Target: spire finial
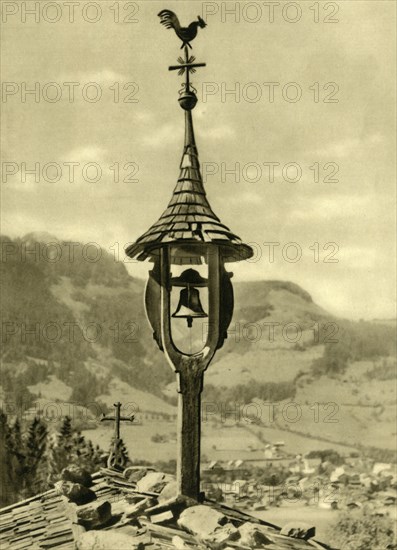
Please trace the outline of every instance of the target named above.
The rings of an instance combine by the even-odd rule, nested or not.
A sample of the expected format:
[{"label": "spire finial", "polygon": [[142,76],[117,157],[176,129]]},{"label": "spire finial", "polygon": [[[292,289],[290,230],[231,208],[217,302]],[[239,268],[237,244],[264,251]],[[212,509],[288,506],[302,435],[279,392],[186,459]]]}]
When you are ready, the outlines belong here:
[{"label": "spire finial", "polygon": [[172,71],[177,70],[179,75],[185,74],[185,81],[182,85],[182,88],[179,93],[180,95],[179,101],[182,108],[190,111],[195,107],[197,100],[196,91],[191,84],[190,79],[190,72],[195,73],[197,67],[203,67],[207,65],[204,63],[194,63],[195,57],[189,55],[188,47],[185,44],[184,50],[185,58],[179,57],[178,60],[179,65],[170,66],[168,70]]},{"label": "spire finial", "polygon": [[196,90],[191,86],[190,79],[190,72],[194,73],[197,67],[204,67],[206,63],[194,63],[196,57],[190,56],[188,48],[192,49],[190,42],[196,37],[199,27],[203,28],[207,26],[203,19],[199,15],[197,21],[193,21],[188,27],[182,27],[179,22],[178,18],[175,13],[166,9],[159,12],[160,22],[168,29],[173,28],[176,34],[182,41],[181,49],[184,48],[185,59],[181,55],[178,59],[179,65],[169,67],[169,70],[177,70],[179,75],[185,74],[185,81],[182,85],[182,89],[179,91],[180,97],[178,101],[183,109],[190,112],[195,106],[197,102]]}]

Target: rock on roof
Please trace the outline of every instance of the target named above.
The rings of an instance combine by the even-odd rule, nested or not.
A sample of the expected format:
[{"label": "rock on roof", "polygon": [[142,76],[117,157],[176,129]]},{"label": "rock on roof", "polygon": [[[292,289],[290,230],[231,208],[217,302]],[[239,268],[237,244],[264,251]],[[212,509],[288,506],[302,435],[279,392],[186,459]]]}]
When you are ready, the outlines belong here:
[{"label": "rock on roof", "polygon": [[166,549],[237,549],[264,548],[271,550],[305,550],[328,547],[313,540],[314,529],[293,525],[286,526],[282,529],[242,512],[208,500],[200,503],[181,497],[175,498],[176,483],[174,477],[149,468],[133,467],[121,472],[105,468],[92,476],[77,468],[65,470],[62,481],[58,482],[54,489],[0,510],[0,537],[2,550],[73,549],[81,550]]}]

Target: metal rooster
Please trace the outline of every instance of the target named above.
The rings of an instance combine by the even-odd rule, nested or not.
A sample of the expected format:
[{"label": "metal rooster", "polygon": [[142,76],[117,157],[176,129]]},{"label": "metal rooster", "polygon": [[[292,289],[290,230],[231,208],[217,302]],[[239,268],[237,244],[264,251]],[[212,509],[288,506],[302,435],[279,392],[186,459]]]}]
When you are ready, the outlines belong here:
[{"label": "metal rooster", "polygon": [[182,40],[182,44],[181,49],[186,45],[192,48],[190,43],[196,36],[198,31],[198,27],[204,28],[206,25],[205,21],[198,15],[198,21],[191,22],[188,27],[181,27],[178,18],[175,13],[166,9],[159,12],[158,15],[161,19],[161,23],[167,28],[173,28],[178,37]]}]

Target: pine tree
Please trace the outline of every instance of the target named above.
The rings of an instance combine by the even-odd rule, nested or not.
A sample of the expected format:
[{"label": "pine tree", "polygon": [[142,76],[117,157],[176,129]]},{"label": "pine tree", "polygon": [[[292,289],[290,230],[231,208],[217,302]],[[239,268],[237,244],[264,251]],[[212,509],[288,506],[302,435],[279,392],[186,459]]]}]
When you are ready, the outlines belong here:
[{"label": "pine tree", "polygon": [[2,439],[1,446],[4,451],[4,455],[2,461],[4,461],[4,469],[6,473],[6,478],[8,499],[14,502],[20,498],[23,487],[23,470],[25,457],[21,434],[20,424],[17,419],[12,426],[8,424],[7,416],[2,413],[1,418],[1,427]]},{"label": "pine tree", "polygon": [[73,462],[80,461],[81,457],[85,454],[86,449],[86,443],[85,438],[81,433],[81,431],[77,431],[74,435],[73,433],[72,441],[73,451]]},{"label": "pine tree", "polygon": [[24,467],[26,458],[24,442],[22,436],[21,425],[18,418],[16,418],[14,423],[10,429],[8,445],[10,453],[11,467],[11,474],[13,479],[13,483],[18,495],[23,495],[24,477]]},{"label": "pine tree", "polygon": [[95,471],[103,465],[102,452],[98,445],[95,449],[91,441],[87,441],[80,431],[74,432],[70,416],[66,416],[63,421],[58,434],[54,441],[50,445],[48,456],[48,460],[50,475],[49,479],[53,482],[58,480],[63,469],[68,467],[74,464],[87,470],[91,473]]},{"label": "pine tree", "polygon": [[8,423],[8,418],[6,414],[0,411],[0,443],[1,449],[4,449],[4,454],[2,454],[2,467],[4,464],[4,470],[10,466],[10,454],[12,450],[12,444],[11,431],[10,427]]},{"label": "pine tree", "polygon": [[67,415],[66,415],[61,426],[59,433],[59,441],[64,441],[65,443],[70,441],[72,436],[73,431],[72,424],[72,418]]},{"label": "pine tree", "polygon": [[1,437],[0,441],[1,455],[1,477],[2,485],[6,490],[2,497],[2,504],[8,504],[29,497],[47,488],[45,477],[45,454],[47,438],[47,428],[43,421],[35,417],[29,427],[26,435],[22,435],[21,425],[18,419],[10,426],[5,415],[0,412],[0,419]]},{"label": "pine tree", "polygon": [[18,418],[16,418],[13,427],[11,434],[13,442],[13,445],[14,449],[22,449],[22,438],[21,427],[20,422]]},{"label": "pine tree", "polygon": [[36,494],[46,488],[45,472],[46,468],[44,467],[45,461],[45,453],[47,442],[48,431],[44,422],[36,415],[29,427],[24,446],[23,475],[23,491],[26,497]]},{"label": "pine tree", "polygon": [[94,447],[90,440],[87,441],[80,431],[73,435],[73,452],[71,458],[71,462],[76,464],[87,470],[92,473],[98,469],[98,467],[102,466],[103,462],[101,458],[101,454]]},{"label": "pine tree", "polygon": [[51,442],[48,455],[49,473],[50,473],[49,478],[52,482],[56,481],[60,478],[60,474],[63,468],[67,467],[71,462],[71,458],[73,447],[73,434],[72,421],[69,416],[65,416],[62,423],[56,438]]},{"label": "pine tree", "polygon": [[8,421],[7,415],[0,410],[0,490],[1,488],[0,497],[0,505],[5,506],[15,501],[15,495],[16,495],[13,483],[11,465],[11,452],[12,450],[10,446],[11,436],[11,430]]}]

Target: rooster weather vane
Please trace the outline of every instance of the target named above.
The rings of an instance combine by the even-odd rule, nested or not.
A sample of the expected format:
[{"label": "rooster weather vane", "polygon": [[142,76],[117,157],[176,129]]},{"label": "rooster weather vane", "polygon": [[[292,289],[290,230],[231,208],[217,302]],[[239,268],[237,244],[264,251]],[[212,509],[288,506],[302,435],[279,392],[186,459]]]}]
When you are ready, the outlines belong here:
[{"label": "rooster weather vane", "polygon": [[176,34],[182,41],[181,49],[184,48],[185,57],[180,56],[177,60],[179,65],[169,67],[170,71],[178,70],[178,75],[185,75],[185,80],[179,93],[180,95],[179,101],[182,108],[189,111],[194,108],[197,101],[196,92],[195,88],[191,85],[190,78],[190,73],[196,72],[196,67],[205,67],[206,63],[195,63],[195,57],[189,55],[189,48],[193,49],[190,43],[197,35],[198,27],[204,28],[206,24],[202,18],[198,15],[198,21],[194,21],[187,27],[181,27],[178,18],[175,13],[166,9],[158,13],[162,24],[167,28],[173,28]]},{"label": "rooster weather vane", "polygon": [[203,28],[207,25],[202,18],[198,15],[198,21],[194,21],[190,23],[188,27],[181,27],[178,18],[175,13],[169,10],[165,9],[160,11],[158,15],[160,18],[161,22],[167,29],[173,28],[176,34],[182,41],[181,49],[185,46],[192,48],[190,43],[197,35],[198,27]]}]

